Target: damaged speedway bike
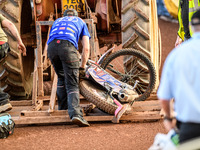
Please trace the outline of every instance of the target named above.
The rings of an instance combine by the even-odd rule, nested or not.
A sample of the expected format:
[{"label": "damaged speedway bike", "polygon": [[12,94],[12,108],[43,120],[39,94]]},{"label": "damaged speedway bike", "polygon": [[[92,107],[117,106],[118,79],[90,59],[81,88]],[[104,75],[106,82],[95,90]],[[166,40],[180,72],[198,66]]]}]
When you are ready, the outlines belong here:
[{"label": "damaged speedway bike", "polygon": [[115,52],[108,55],[108,53],[113,49],[110,49],[96,62],[89,60],[87,65],[86,72],[86,78],[80,80],[80,91],[83,96],[90,102],[94,104],[98,108],[106,113],[111,114],[115,116],[113,122],[118,124],[120,118],[126,111],[130,109],[134,101],[143,101],[149,97],[154,87],[156,79],[156,75],[153,63],[142,53],[134,49],[123,49]]}]

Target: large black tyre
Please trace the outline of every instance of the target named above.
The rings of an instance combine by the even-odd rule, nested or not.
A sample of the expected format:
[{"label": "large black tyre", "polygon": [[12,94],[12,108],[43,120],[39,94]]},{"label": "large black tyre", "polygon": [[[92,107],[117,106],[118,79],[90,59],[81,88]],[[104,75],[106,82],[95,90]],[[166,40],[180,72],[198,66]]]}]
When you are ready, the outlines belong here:
[{"label": "large black tyre", "polygon": [[[157,74],[159,73],[160,59],[160,54],[159,48],[160,50],[160,44],[158,34],[158,29],[159,31],[157,20],[157,14],[156,3],[155,1],[141,0],[122,0],[121,17],[122,40],[122,44],[123,48],[132,48],[136,49],[144,54],[151,60],[154,65]],[[159,82],[159,81],[158,77],[157,77],[155,85],[155,91],[158,86]],[[140,77],[145,79],[146,77],[145,75],[144,77]]]},{"label": "large black tyre", "polygon": [[[33,48],[29,47],[25,47],[27,48],[27,56],[23,58],[17,47],[17,42],[16,40],[7,29],[5,31],[8,37],[8,42],[11,50],[8,55],[5,59],[1,60],[0,65],[0,86],[3,91],[9,93],[11,96],[11,98],[20,98],[20,99],[29,97],[31,95],[32,87],[32,77],[34,58],[34,52]],[[30,3],[28,6],[29,1],[25,1],[23,7],[22,4],[23,0],[17,0],[19,1],[11,0],[4,0],[0,2],[0,13],[4,15],[7,18],[14,23],[19,32],[20,33],[24,32],[29,32],[32,17],[28,16],[28,14],[32,14],[26,11],[32,11],[26,7],[30,7]],[[22,19],[26,20],[24,21],[26,22],[22,22]],[[28,28],[24,28],[25,25]],[[27,19],[27,17],[29,18],[31,19]]]},{"label": "large black tyre", "polygon": [[122,0],[121,18],[122,18],[121,24],[122,28],[122,44],[123,48],[134,48],[142,52],[150,58],[150,11],[150,4],[149,6],[150,1],[146,0]]},{"label": "large black tyre", "polygon": [[80,84],[80,91],[81,95],[83,95],[87,100],[95,105],[96,105],[96,107],[110,114],[114,114],[116,109],[117,109],[117,106],[106,92],[106,91],[96,84],[91,81],[87,80],[81,80],[79,86]]},{"label": "large black tyre", "polygon": [[150,96],[150,94],[154,88],[156,80],[156,75],[155,71],[154,66],[150,60],[142,53],[136,50],[132,49],[123,49],[113,53],[104,60],[101,66],[103,68],[109,73],[116,78],[121,81],[127,83],[132,86],[135,84],[136,80],[139,81],[136,90],[139,95],[139,97],[134,101],[142,101],[146,99]]}]

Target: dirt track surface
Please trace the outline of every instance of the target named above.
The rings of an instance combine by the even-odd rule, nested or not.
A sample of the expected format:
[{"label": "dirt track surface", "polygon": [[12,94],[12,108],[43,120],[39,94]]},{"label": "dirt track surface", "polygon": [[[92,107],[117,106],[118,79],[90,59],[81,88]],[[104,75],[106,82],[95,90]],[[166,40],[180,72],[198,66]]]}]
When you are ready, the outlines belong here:
[{"label": "dirt track surface", "polygon": [[13,149],[18,150],[18,149],[23,150],[33,150],[31,149],[38,150],[66,150],[70,149],[75,150],[79,149],[84,150],[100,150],[107,149],[112,150],[110,149],[123,150],[143,150],[147,149],[153,141],[153,136],[158,132],[165,132],[163,127],[162,122],[155,122],[153,123],[129,123],[123,124],[101,123],[91,123],[91,127],[80,128],[75,125],[41,126],[16,128],[14,134],[8,138],[0,141],[1,150],[9,150]]},{"label": "dirt track surface", "polygon": [[[34,126],[15,128],[14,134],[6,139],[0,140],[0,150],[47,150],[45,149],[54,150],[74,150],[78,149],[85,150],[114,150],[112,149],[121,150],[146,150],[150,147],[153,142],[155,135],[159,132],[164,133],[166,132],[163,126],[162,121],[146,123],[123,123],[119,124],[105,123],[91,123],[91,127],[84,128],[80,128],[75,125],[63,125],[41,126]],[[163,63],[167,55],[173,47],[176,39],[178,24],[171,23],[159,20],[159,25],[161,30],[162,42],[162,61]]]}]

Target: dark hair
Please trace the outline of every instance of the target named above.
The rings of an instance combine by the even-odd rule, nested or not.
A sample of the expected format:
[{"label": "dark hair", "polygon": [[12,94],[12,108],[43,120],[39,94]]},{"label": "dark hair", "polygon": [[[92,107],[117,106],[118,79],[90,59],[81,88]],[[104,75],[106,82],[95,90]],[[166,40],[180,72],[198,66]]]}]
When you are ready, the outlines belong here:
[{"label": "dark hair", "polygon": [[196,11],[193,15],[191,19],[191,25],[200,25],[200,9]]},{"label": "dark hair", "polygon": [[63,15],[66,16],[78,16],[78,12],[74,9],[70,8],[66,10],[65,10]]}]

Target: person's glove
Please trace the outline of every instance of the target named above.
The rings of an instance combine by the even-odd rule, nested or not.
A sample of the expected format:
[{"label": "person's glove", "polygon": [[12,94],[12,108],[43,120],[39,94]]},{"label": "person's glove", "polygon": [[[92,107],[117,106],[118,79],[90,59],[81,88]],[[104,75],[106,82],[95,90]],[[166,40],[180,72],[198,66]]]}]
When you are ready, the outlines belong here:
[{"label": "person's glove", "polygon": [[80,67],[79,70],[79,78],[84,78],[85,76],[85,68]]},{"label": "person's glove", "polygon": [[8,137],[8,136],[13,134],[15,125],[14,121],[12,120],[10,115],[7,113],[2,113],[4,114],[0,114],[0,139],[3,139]]}]

